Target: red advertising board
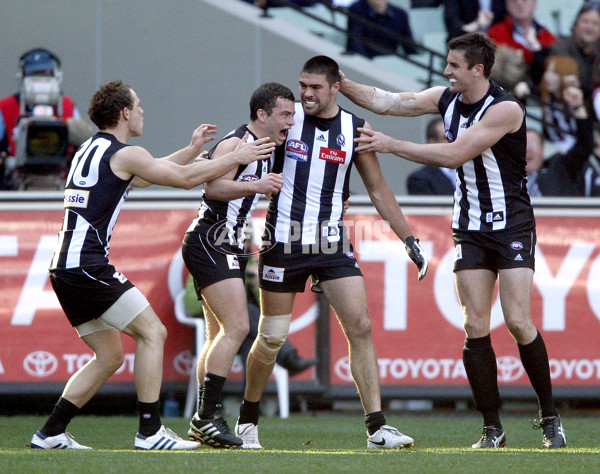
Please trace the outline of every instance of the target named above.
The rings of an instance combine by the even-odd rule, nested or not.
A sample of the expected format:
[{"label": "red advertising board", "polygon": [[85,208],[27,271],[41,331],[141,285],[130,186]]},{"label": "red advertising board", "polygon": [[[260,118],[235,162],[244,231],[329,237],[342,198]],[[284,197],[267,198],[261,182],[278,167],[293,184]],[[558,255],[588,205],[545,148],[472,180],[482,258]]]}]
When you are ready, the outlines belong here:
[{"label": "red advertising board", "polygon": [[[463,330],[461,310],[456,297],[452,270],[453,254],[448,207],[430,208],[404,207],[407,219],[429,257],[429,270],[425,280],[418,282],[414,265],[408,259],[403,245],[370,207],[356,207],[348,212],[346,220],[366,282],[373,335],[379,361],[379,374],[383,386],[467,386],[462,361]],[[47,270],[62,218],[60,204],[51,206],[3,204],[0,209],[0,383],[64,382],[92,356],[89,349],[80,341],[62,313],[47,278]],[[538,245],[531,311],[533,321],[543,334],[549,354],[554,386],[585,387],[600,385],[600,215],[592,210],[586,214],[537,212]],[[174,313],[174,300],[183,288],[185,269],[180,256],[181,239],[195,214],[192,202],[127,202],[111,239],[110,261],[141,290],[168,329],[164,369],[164,381],[187,381],[193,363],[190,351],[194,338],[193,329],[177,322]],[[499,367],[499,380],[502,385],[525,386],[529,383],[518,358],[518,350],[503,322],[500,303],[495,299],[492,317],[492,336]],[[298,297],[294,311],[290,338],[304,357],[315,357],[315,323],[317,312],[315,295],[308,291]],[[331,383],[335,385],[351,385],[345,338],[332,314],[329,346]],[[126,356],[124,365],[110,380],[116,382],[133,380],[134,343],[123,335]],[[258,211],[255,221],[259,234],[264,211]],[[309,371],[299,378],[310,379],[313,375]]]}]

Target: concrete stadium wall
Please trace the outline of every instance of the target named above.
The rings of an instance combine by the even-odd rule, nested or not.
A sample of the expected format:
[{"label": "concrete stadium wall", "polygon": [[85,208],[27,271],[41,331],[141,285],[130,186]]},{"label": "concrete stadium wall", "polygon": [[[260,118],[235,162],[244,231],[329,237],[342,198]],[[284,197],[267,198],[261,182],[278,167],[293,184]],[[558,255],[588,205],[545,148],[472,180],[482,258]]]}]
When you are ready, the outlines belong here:
[{"label": "concrete stadium wall", "polygon": [[[64,76],[63,90],[74,98],[82,115],[86,114],[89,98],[99,85],[114,79],[120,79],[131,84],[140,97],[145,114],[144,136],[130,142],[144,146],[156,156],[162,156],[187,144],[195,127],[204,122],[219,125],[219,137],[249,119],[248,100],[253,90],[264,81],[279,81],[297,93],[298,74],[304,61],[317,54],[326,54],[337,60],[346,74],[356,80],[392,90],[419,90],[418,84],[394,74],[363,58],[341,55],[341,48],[280,20],[261,18],[261,11],[239,0],[1,0],[0,5],[0,97],[10,94],[17,90],[18,59],[23,52],[38,46],[47,48],[61,58]],[[340,104],[368,120],[374,128],[396,137],[420,141],[424,140],[424,126],[429,117],[409,119],[382,117],[360,109],[341,97]],[[405,176],[417,166],[390,155],[379,157],[385,175],[395,194],[405,194]],[[353,194],[365,193],[358,174],[354,173],[351,188]]]}]

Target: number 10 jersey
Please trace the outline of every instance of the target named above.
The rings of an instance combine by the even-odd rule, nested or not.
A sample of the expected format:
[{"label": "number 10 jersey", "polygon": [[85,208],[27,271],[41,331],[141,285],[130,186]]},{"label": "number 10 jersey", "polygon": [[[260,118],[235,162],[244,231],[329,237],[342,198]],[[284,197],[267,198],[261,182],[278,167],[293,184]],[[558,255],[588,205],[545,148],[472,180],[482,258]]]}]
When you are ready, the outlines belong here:
[{"label": "number 10 jersey", "polygon": [[109,241],[123,204],[128,194],[133,177],[128,180],[124,180],[115,175],[110,166],[110,158],[115,152],[128,145],[120,142],[111,134],[99,132],[82,144],[74,156],[67,179],[64,196],[64,213],[62,227],[58,235],[58,243],[51,261],[50,270],[58,269],[85,268],[108,265]]}]

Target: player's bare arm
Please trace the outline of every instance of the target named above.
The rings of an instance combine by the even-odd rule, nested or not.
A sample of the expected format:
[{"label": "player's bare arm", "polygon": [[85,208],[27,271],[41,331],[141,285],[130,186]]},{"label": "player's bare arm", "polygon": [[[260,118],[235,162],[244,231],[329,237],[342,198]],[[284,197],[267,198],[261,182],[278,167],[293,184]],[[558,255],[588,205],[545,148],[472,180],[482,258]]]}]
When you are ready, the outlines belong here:
[{"label": "player's bare arm", "polygon": [[261,139],[251,142],[246,142],[247,134],[238,144],[236,148],[222,157],[218,160],[201,160],[182,166],[171,161],[154,159],[147,150],[138,146],[125,147],[115,153],[111,159],[111,167],[116,175],[124,179],[129,179],[132,175],[137,176],[150,183],[180,188],[190,189],[203,183],[217,178],[240,164],[248,164],[254,161],[269,158],[275,147],[275,143],[268,138]]},{"label": "player's bare arm", "polygon": [[429,113],[435,113],[439,112],[438,105],[439,100],[445,88],[441,86],[434,87],[420,92],[393,92],[385,91],[376,87],[360,84],[350,80],[340,71],[341,80],[340,83],[340,92],[358,105],[380,115],[409,116],[417,116]]},{"label": "player's bare arm", "polygon": [[[206,197],[222,201],[228,201],[258,193],[263,194],[270,194],[278,192],[281,188],[283,184],[283,179],[282,174],[269,173],[267,176],[255,181],[234,181],[236,171],[235,167],[221,177],[206,183],[205,190]],[[241,141],[239,138],[233,137],[219,143],[212,156],[211,160],[218,160],[235,149]]]},{"label": "player's bare arm", "polygon": [[[217,129],[216,125],[206,124],[202,124],[194,130],[191,140],[189,145],[165,157],[159,158],[157,159],[171,161],[180,165],[184,165],[188,163],[202,152],[204,145],[214,140]],[[136,176],[132,182],[132,186],[140,188],[152,185],[152,183],[146,181],[137,176]]]},{"label": "player's bare arm", "polygon": [[367,129],[359,129],[363,134],[355,140],[359,145],[356,151],[363,152],[369,152],[391,153],[413,162],[434,166],[452,168],[457,168],[480,154],[500,140],[504,135],[516,132],[521,125],[524,114],[520,106],[514,102],[506,101],[490,107],[483,116],[481,120],[467,129],[453,143],[419,144],[395,139],[382,133]]}]

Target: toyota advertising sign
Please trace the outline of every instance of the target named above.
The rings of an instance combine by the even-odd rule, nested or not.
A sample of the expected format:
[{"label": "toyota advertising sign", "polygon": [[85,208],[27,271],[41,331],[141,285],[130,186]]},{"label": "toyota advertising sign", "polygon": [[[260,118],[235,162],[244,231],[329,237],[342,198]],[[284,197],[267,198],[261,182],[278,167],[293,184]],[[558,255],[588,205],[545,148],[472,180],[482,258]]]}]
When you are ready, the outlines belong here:
[{"label": "toyota advertising sign", "polygon": [[[429,387],[468,388],[462,360],[463,341],[462,312],[456,296],[452,268],[455,255],[450,234],[450,205],[420,206],[402,205],[406,218],[429,258],[429,272],[423,281],[418,282],[416,266],[408,259],[403,245],[370,205],[353,205],[344,218],[366,283],[372,327],[383,393],[417,387],[425,398]],[[64,382],[93,356],[68,323],[49,284],[47,270],[62,220],[61,202],[0,203],[0,391],[9,384],[35,387],[38,382]],[[600,385],[600,212],[592,207],[578,211],[536,208],[538,241],[531,309],[533,322],[543,334],[549,354],[551,374],[554,386],[576,396]],[[193,368],[193,328],[176,322],[173,303],[184,287],[186,272],[179,252],[183,235],[197,211],[193,200],[129,201],[124,207],[111,239],[110,261],[143,292],[169,331],[165,351],[164,378],[165,382],[186,382]],[[318,298],[309,289],[296,297],[290,339],[304,357],[316,357],[328,364],[325,370],[305,371],[297,379],[326,386],[353,387],[349,366],[347,341],[330,311],[328,343],[316,345]],[[517,346],[505,327],[498,297],[492,305],[491,333],[498,364],[500,387],[524,387],[530,385],[519,359]],[[123,335],[125,362],[110,382],[133,382],[134,342]],[[265,209],[258,209],[253,222],[256,237],[264,226]],[[240,379],[241,367],[236,363],[234,378]],[[316,380],[325,372],[329,380]]]}]

